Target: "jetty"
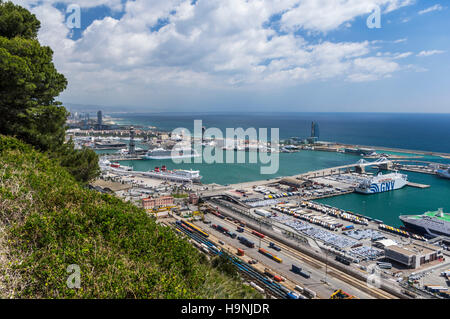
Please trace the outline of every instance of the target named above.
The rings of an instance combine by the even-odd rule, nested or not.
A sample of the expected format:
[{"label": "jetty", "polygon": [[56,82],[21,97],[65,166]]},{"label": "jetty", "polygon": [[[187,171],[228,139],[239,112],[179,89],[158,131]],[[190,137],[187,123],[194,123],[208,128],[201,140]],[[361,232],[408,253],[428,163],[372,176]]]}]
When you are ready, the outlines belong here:
[{"label": "jetty", "polygon": [[412,182],[408,182],[407,185],[408,186],[414,187],[422,189],[430,188],[431,186],[429,185],[417,183]]}]

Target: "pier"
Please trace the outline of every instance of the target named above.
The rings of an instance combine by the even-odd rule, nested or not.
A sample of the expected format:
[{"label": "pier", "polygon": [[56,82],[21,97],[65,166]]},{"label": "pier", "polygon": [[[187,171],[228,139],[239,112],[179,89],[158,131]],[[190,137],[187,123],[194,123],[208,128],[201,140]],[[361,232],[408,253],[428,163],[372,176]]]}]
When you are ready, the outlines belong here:
[{"label": "pier", "polygon": [[429,185],[417,183],[412,182],[408,182],[407,185],[408,186],[414,187],[422,189],[430,188],[431,186]]}]

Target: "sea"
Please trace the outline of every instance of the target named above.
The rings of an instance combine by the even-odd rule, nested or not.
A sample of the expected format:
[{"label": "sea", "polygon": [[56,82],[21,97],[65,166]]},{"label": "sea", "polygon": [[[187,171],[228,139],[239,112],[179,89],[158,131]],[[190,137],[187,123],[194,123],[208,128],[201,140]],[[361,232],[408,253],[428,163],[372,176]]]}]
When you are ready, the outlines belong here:
[{"label": "sea", "polygon": [[226,128],[278,128],[281,140],[296,137],[304,138],[311,136],[311,123],[316,122],[319,127],[319,139],[324,141],[363,145],[450,153],[450,114],[386,113],[156,113],[152,114],[144,113],[128,113],[124,114],[110,114],[118,124],[131,125],[154,126],[162,130],[171,131],[176,128],[185,128],[193,132],[194,120],[202,120],[203,125],[207,128],[216,127],[225,132]]},{"label": "sea", "polygon": [[[311,135],[311,122],[318,123],[319,140],[333,142],[435,152],[450,153],[450,114],[345,113],[154,113],[127,113],[125,114],[109,114],[116,123],[127,125],[154,126],[161,130],[170,131],[176,128],[184,128],[193,132],[194,120],[202,120],[202,125],[208,128],[215,127],[225,132],[226,128],[279,128],[281,140],[295,137],[304,138]],[[318,200],[320,202],[382,220],[388,225],[401,226],[398,216],[406,214],[419,214],[442,207],[446,212],[450,212],[450,180],[441,179],[433,175],[407,172],[410,181],[430,185],[429,189],[419,189],[408,186],[396,191],[372,195],[352,194]],[[148,170],[158,166],[166,165],[169,169],[198,169],[203,177],[202,182],[206,184],[213,183],[224,185],[294,175],[324,168],[354,163],[360,160],[359,156],[340,153],[304,150],[296,153],[279,153],[279,170],[274,174],[262,175],[260,169],[263,164],[238,163],[202,164],[189,163],[175,164],[170,160],[124,161],[123,164],[133,166],[135,170]],[[422,155],[421,160],[444,163],[450,163],[450,159],[431,155]],[[415,155],[399,152],[387,152],[407,156]]]}]

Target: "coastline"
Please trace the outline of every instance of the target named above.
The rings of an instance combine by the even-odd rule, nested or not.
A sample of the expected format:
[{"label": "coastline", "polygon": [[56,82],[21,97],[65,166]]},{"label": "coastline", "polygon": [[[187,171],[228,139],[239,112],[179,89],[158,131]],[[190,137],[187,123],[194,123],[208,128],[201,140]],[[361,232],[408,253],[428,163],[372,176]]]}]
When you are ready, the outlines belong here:
[{"label": "coastline", "polygon": [[409,149],[395,148],[379,146],[357,145],[347,144],[341,143],[337,143],[335,144],[344,147],[354,147],[365,148],[369,148],[381,151],[386,151],[404,153],[416,155],[427,155],[432,156],[441,157],[445,159],[450,159],[450,153],[439,152],[433,151],[413,150]]}]

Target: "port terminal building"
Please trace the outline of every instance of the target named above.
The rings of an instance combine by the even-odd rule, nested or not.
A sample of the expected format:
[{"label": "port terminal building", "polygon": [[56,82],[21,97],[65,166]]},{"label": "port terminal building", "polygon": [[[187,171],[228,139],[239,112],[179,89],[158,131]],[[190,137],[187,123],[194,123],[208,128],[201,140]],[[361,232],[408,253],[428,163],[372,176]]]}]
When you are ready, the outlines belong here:
[{"label": "port terminal building", "polygon": [[156,208],[171,206],[174,204],[174,198],[171,196],[161,196],[163,197],[153,198],[146,198],[142,200],[142,205],[144,209],[149,210]]},{"label": "port terminal building", "polygon": [[403,265],[404,266],[411,269],[417,269],[421,267],[426,264],[430,263],[434,261],[443,259],[443,254],[441,248],[423,243],[423,244],[414,244],[405,245],[401,247],[397,245],[389,245],[384,248],[385,256],[388,259]]}]

